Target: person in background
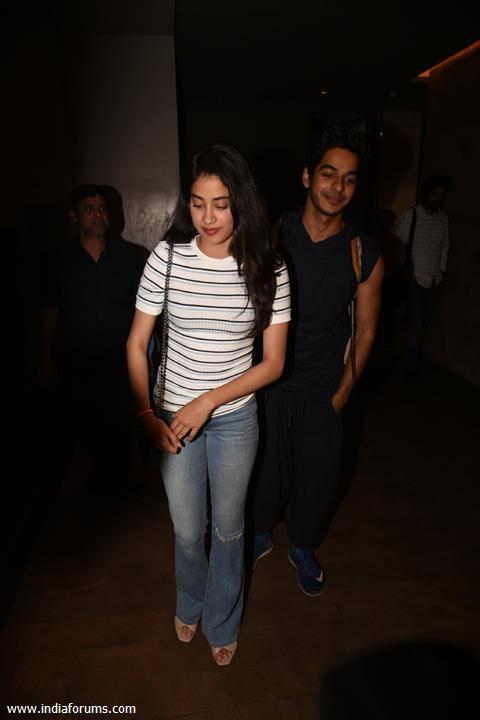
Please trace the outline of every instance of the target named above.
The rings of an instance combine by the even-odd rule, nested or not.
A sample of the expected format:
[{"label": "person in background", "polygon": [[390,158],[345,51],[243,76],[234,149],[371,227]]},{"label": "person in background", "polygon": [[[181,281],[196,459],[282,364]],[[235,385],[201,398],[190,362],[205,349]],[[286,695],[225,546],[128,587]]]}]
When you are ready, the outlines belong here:
[{"label": "person in background", "polygon": [[102,187],[94,184],[77,186],[71,193],[69,217],[74,229],[74,237],[49,262],[42,280],[39,345],[39,371],[41,387],[54,392],[53,425],[57,439],[58,474],[63,475],[67,472],[75,448],[79,442],[88,455],[90,466],[89,485],[92,490],[109,496],[130,493],[130,457],[133,439],[134,419],[131,392],[128,378],[125,346],[134,313],[136,292],[147,254],[145,249],[109,235],[109,216]]},{"label": "person in background", "polygon": [[431,320],[441,292],[446,271],[450,240],[449,223],[447,214],[443,209],[453,179],[449,176],[437,174],[425,178],[421,185],[420,201],[413,207],[406,210],[399,218],[395,232],[403,246],[405,255],[403,265],[408,276],[406,295],[408,310],[408,323],[407,344],[405,358],[405,372],[407,377],[414,377],[420,369],[422,349],[428,326]]}]

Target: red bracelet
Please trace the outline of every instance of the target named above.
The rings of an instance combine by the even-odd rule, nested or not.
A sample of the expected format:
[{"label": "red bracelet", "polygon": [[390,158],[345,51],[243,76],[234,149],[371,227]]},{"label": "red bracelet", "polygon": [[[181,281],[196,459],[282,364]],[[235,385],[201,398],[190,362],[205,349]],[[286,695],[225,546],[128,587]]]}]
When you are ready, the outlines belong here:
[{"label": "red bracelet", "polygon": [[142,410],[137,413],[137,419],[147,414],[154,414],[154,412],[152,408],[147,408],[143,410]]}]

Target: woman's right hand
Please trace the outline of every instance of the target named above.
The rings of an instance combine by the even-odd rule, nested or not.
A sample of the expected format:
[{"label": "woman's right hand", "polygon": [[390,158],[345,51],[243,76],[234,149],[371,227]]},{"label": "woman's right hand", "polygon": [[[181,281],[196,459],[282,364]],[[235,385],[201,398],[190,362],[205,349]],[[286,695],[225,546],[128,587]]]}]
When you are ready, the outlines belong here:
[{"label": "woman's right hand", "polygon": [[149,414],[142,417],[142,425],[154,447],[159,450],[173,454],[176,454],[181,447],[181,443],[175,434],[164,421],[152,414]]}]

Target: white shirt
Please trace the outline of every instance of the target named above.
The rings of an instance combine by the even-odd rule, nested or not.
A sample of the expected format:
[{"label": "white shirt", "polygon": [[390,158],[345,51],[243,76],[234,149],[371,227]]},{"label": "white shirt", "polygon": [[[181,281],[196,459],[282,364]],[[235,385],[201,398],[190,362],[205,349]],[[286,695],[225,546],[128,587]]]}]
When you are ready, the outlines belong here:
[{"label": "white shirt", "polygon": [[[219,259],[209,257],[200,251],[196,237],[189,242],[174,245],[168,299],[169,331],[163,408],[174,412],[203,393],[236,379],[252,366],[253,337],[248,336],[254,325],[254,310],[247,296],[244,278],[239,276],[237,262],[232,256]],[[162,240],[149,256],[138,289],[136,307],[146,313],[159,316],[163,307],[165,275],[168,256],[168,245]],[[288,273],[283,263],[277,273],[277,290],[273,305],[271,324],[290,321],[290,293]],[[220,415],[242,407],[253,395],[249,394],[217,408],[213,415]],[[154,395],[158,407],[158,377]]]},{"label": "white shirt", "polygon": [[[449,227],[447,214],[442,210],[433,213],[426,210],[421,204],[416,204],[416,222],[411,254],[412,264],[412,276],[421,287],[430,288],[438,285],[442,280],[442,275],[446,270],[449,245]],[[396,229],[396,234],[403,245],[407,247],[412,219],[413,209],[409,208],[399,218]]]}]

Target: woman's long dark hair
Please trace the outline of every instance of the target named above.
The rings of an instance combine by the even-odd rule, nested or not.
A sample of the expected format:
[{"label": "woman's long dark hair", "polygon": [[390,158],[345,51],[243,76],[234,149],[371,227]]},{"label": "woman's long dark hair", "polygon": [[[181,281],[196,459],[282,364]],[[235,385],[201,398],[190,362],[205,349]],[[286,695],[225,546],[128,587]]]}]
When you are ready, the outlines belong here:
[{"label": "woman's long dark hair", "polygon": [[164,235],[164,239],[172,243],[184,243],[192,238],[196,233],[190,217],[189,206],[191,186],[200,176],[217,176],[228,189],[234,226],[234,232],[230,247],[230,252],[237,262],[239,274],[245,278],[246,289],[254,310],[255,324],[252,335],[264,330],[270,322],[273,302],[276,290],[276,270],[281,262],[272,247],[270,230],[264,202],[247,161],[235,147],[224,144],[214,144],[203,149],[194,155],[191,165],[189,178],[183,189],[170,224]]}]

